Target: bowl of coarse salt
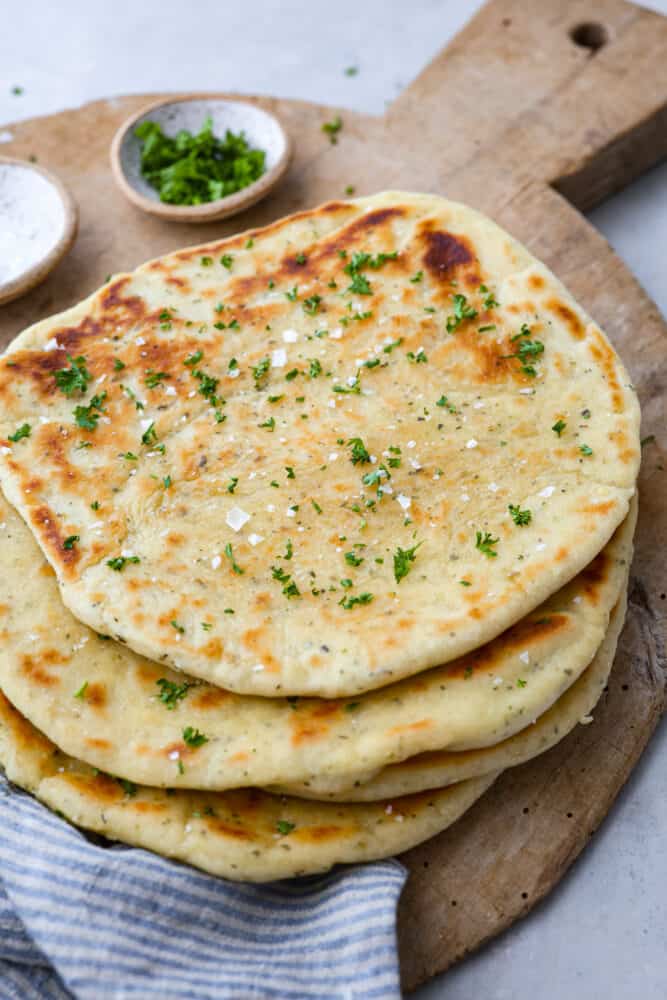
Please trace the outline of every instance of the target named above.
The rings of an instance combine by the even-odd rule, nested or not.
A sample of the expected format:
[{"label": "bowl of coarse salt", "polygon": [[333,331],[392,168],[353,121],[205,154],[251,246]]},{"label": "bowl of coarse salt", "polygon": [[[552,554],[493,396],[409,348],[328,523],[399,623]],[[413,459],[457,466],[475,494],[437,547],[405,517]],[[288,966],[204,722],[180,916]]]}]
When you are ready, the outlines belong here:
[{"label": "bowl of coarse salt", "polygon": [[59,179],[41,167],[32,163],[0,156],[0,305],[13,300],[34,287],[46,277],[68,251],[77,237],[78,211],[74,200]]}]

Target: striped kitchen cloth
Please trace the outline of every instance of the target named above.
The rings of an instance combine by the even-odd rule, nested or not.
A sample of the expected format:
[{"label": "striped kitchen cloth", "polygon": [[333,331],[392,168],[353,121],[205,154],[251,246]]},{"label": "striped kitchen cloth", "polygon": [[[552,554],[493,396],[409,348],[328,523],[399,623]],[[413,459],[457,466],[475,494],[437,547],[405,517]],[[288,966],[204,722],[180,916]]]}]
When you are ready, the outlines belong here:
[{"label": "striped kitchen cloth", "polygon": [[400,998],[396,935],[396,905],[407,874],[398,862],[390,861],[343,869],[325,876],[259,886],[226,882],[137,848],[98,845],[0,777],[0,1000],[151,1000],[240,1000],[271,997],[283,1000]]}]

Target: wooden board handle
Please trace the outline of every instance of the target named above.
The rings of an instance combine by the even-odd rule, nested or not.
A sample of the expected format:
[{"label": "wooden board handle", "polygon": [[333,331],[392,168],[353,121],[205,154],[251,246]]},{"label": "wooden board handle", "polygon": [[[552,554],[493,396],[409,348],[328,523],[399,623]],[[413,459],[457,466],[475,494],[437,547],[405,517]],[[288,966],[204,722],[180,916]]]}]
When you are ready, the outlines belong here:
[{"label": "wooden board handle", "polygon": [[[389,127],[414,135],[415,124],[449,173],[485,155],[514,170],[552,182],[580,207],[587,208],[667,155],[667,18],[619,0],[491,0],[431,63],[388,110]],[[522,161],[514,163],[513,148]]]}]

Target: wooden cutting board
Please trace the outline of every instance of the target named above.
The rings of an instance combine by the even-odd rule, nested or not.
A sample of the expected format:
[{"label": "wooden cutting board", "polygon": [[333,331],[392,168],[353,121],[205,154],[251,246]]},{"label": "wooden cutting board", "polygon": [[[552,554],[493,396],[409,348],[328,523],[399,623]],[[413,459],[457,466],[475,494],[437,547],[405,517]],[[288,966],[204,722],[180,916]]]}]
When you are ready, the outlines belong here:
[{"label": "wooden cutting board", "polygon": [[[562,876],[607,812],[659,720],[665,704],[665,655],[667,504],[665,393],[667,330],[656,308],[608,245],[580,214],[667,155],[667,20],[619,0],[492,0],[380,118],[298,101],[251,98],[254,103],[278,113],[294,139],[296,154],[286,179],[266,201],[230,221],[204,226],[169,224],[139,213],[125,201],[112,182],[108,158],[110,139],[123,119],[160,95],[115,98],[9,127],[15,138],[5,147],[8,155],[36,158],[66,181],[80,206],[81,226],[76,247],[47,281],[25,298],[0,309],[0,342],[3,346],[26,325],[74,303],[102,283],[108,273],[132,268],[146,258],[263,223],[329,198],[340,197],[351,183],[359,194],[392,187],[431,191],[470,203],[496,219],[553,269],[612,339],[630,370],[643,407],[643,435],[657,438],[646,443],[640,483],[641,505],[628,618],[609,687],[591,725],[579,728],[552,751],[509,773],[453,828],[403,857],[411,873],[400,906],[399,933],[403,980],[407,991],[440,971],[527,912]],[[340,113],[344,124],[337,144],[332,145],[320,126]]]}]

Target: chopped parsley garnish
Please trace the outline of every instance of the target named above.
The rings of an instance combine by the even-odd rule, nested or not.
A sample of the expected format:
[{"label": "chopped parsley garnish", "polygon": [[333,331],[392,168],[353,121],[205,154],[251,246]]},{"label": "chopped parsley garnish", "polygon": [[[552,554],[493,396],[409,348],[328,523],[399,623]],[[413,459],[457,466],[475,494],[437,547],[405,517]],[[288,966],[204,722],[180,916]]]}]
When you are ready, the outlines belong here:
[{"label": "chopped parsley garnish", "polygon": [[306,255],[302,251],[295,255],[295,262],[299,265],[305,265],[307,261]]},{"label": "chopped parsley garnish", "polygon": [[492,292],[490,292],[486,285],[482,284],[479,288],[480,294],[484,295],[482,304],[484,310],[489,310],[498,306],[499,304]]},{"label": "chopped parsley garnish", "polygon": [[472,585],[471,582],[465,579],[459,579],[459,584],[465,587],[469,587]]},{"label": "chopped parsley garnish", "polygon": [[73,550],[76,544],[76,543],[80,541],[80,535],[69,535],[63,542],[63,550]]},{"label": "chopped parsley garnish", "polygon": [[220,259],[220,263],[226,270],[231,270],[233,263],[233,256],[229,254],[223,254]]},{"label": "chopped parsley garnish", "polygon": [[448,400],[447,396],[443,395],[436,401],[436,406],[447,409],[450,413],[454,414],[458,413],[457,408]]},{"label": "chopped parsley garnish", "polygon": [[311,359],[309,363],[309,370],[308,374],[311,379],[317,377],[322,373],[322,367],[321,362],[317,359]]},{"label": "chopped parsley garnish", "polygon": [[227,484],[226,491],[231,494],[233,494],[235,490],[238,483],[238,477],[231,477],[229,483]]},{"label": "chopped parsley garnish", "polygon": [[322,513],[322,509],[320,505],[313,499],[311,499],[311,503],[317,514],[321,514]]},{"label": "chopped parsley garnish", "polygon": [[347,564],[352,566],[357,567],[363,563],[364,561],[363,557],[358,556],[358,554],[352,550],[345,553],[344,557]]},{"label": "chopped parsley garnish", "polygon": [[289,466],[285,466],[286,473],[287,475],[287,479],[295,479],[295,473],[293,467]]},{"label": "chopped parsley garnish", "polygon": [[121,359],[115,358],[114,361],[114,370],[116,371],[120,371],[126,367],[125,363],[120,360]]},{"label": "chopped parsley garnish", "polygon": [[140,558],[136,556],[118,556],[106,561],[107,565],[113,570],[118,572],[122,571],[127,564],[136,564],[140,563]]},{"label": "chopped parsley garnish", "polygon": [[360,394],[361,386],[359,377],[358,376],[352,379],[350,385],[335,385],[331,388],[333,392],[341,394]]},{"label": "chopped parsley garnish", "polygon": [[283,836],[289,835],[296,827],[296,824],[290,822],[285,820],[278,820],[276,823],[276,829],[279,834]]},{"label": "chopped parsley garnish", "polygon": [[[285,571],[283,567],[272,566],[272,578],[283,584],[282,593],[289,598],[300,596],[300,591],[297,585],[290,575]],[[289,555],[282,558],[291,558],[291,550]]]},{"label": "chopped parsley garnish", "polygon": [[370,604],[374,600],[374,595],[367,592],[365,592],[359,595],[349,595],[341,599],[339,603],[346,611],[358,606]]},{"label": "chopped parsley garnish", "polygon": [[158,193],[162,202],[180,205],[196,205],[220,199],[245,188],[265,173],[265,151],[251,148],[243,132],[236,134],[227,129],[223,139],[214,136],[212,119],[209,115],[196,135],[182,128],[174,137],[166,135],[158,121],[144,121],[134,128],[134,133],[141,142],[140,159],[142,175]]},{"label": "chopped parsley garnish", "polygon": [[532,512],[528,509],[522,510],[519,505],[513,505],[511,504],[507,507],[515,524],[519,526],[524,526],[529,524],[532,519]]},{"label": "chopped parsley garnish", "polygon": [[156,433],[154,422],[151,422],[147,428],[142,435],[141,440],[144,445],[149,445],[157,441],[157,431]]},{"label": "chopped parsley garnish", "polygon": [[265,428],[272,432],[274,431],[276,422],[274,417],[272,415],[263,422],[258,425],[261,428]]},{"label": "chopped parsley garnish", "polygon": [[422,282],[423,278],[423,271],[419,269],[410,279],[410,283],[418,283]]},{"label": "chopped parsley garnish", "polygon": [[138,460],[138,456],[132,452],[128,451],[129,452],[123,453],[121,457],[129,461],[136,461]]},{"label": "chopped parsley garnish", "polygon": [[96,511],[99,510],[100,506],[99,501],[96,500],[90,503],[91,510],[92,509]]},{"label": "chopped parsley garnish", "polygon": [[169,378],[169,374],[165,372],[157,372],[153,370],[149,370],[145,373],[144,384],[149,388],[155,388],[161,384],[165,379]]},{"label": "chopped parsley garnish", "polygon": [[371,457],[364,444],[361,438],[357,437],[348,440],[347,445],[352,448],[350,457],[352,464],[365,464],[371,462]]},{"label": "chopped parsley garnish", "polygon": [[224,551],[225,556],[227,557],[231,565],[233,572],[238,575],[242,575],[245,571],[237,564],[234,557],[231,543],[227,543],[225,546]]},{"label": "chopped parsley garnish", "polygon": [[176,620],[174,619],[170,621],[170,625],[178,632],[181,634],[185,634],[185,628]]},{"label": "chopped parsley garnish", "polygon": [[396,348],[400,346],[404,342],[402,337],[388,344],[383,347],[383,353],[389,354]]},{"label": "chopped parsley garnish", "polygon": [[138,786],[134,783],[126,779],[122,778],[115,778],[116,781],[121,787],[127,796],[132,797],[136,796],[138,790]]},{"label": "chopped parsley garnish", "polygon": [[496,329],[496,324],[489,324],[478,327],[478,332],[481,333],[492,331]]},{"label": "chopped parsley garnish", "polygon": [[527,683],[526,679],[518,678],[517,681],[517,687],[522,688],[526,687]]},{"label": "chopped parsley garnish", "polygon": [[298,298],[298,287],[296,284],[291,290],[285,293],[288,300],[292,302],[296,302]]},{"label": "chopped parsley garnish", "polygon": [[406,354],[407,358],[409,362],[417,364],[422,363],[427,363],[428,359],[424,351],[423,347],[420,347],[416,353],[411,351]]},{"label": "chopped parsley garnish", "polygon": [[593,454],[593,450],[586,444],[582,444],[579,449],[582,455],[586,456],[590,456]]},{"label": "chopped parsley garnish", "polygon": [[203,350],[198,350],[190,355],[184,360],[183,365],[191,367],[197,364],[202,360],[203,356]]},{"label": "chopped parsley garnish", "polygon": [[201,266],[208,267],[213,265],[213,258],[209,256],[202,256],[200,259]]},{"label": "chopped parsley garnish", "polygon": [[196,685],[192,682],[183,682],[179,684],[168,680],[165,678],[161,678],[155,682],[159,689],[159,700],[171,711],[175,710],[178,703],[185,698],[190,688]]},{"label": "chopped parsley garnish", "polygon": [[567,425],[566,422],[560,419],[550,428],[556,433],[559,438]]},{"label": "chopped parsley garnish", "polygon": [[303,300],[302,305],[305,312],[309,315],[315,315],[319,310],[322,299],[320,295],[315,294]]},{"label": "chopped parsley garnish", "polygon": [[421,542],[409,549],[404,549],[399,546],[393,556],[393,566],[395,579],[398,584],[412,570],[412,564],[415,560],[417,551],[422,543]]},{"label": "chopped parsley garnish", "polygon": [[260,383],[267,377],[270,367],[270,358],[267,356],[260,361],[257,365],[252,367],[252,372],[256,387],[260,389]]},{"label": "chopped parsley garnish", "polygon": [[397,446],[389,446],[388,450],[391,456],[387,458],[387,465],[391,468],[399,468],[401,465],[401,449]]},{"label": "chopped parsley garnish", "polygon": [[73,697],[84,701],[89,682],[85,681],[77,691]]},{"label": "chopped parsley garnish", "polygon": [[372,295],[372,288],[369,282],[365,276],[359,272],[355,272],[351,283],[348,287],[347,291],[354,294],[367,295]]},{"label": "chopped parsley garnish", "polygon": [[338,114],[333,120],[322,124],[321,131],[328,135],[331,143],[336,144],[338,140],[338,134],[341,130],[343,126],[343,122],[340,116]]},{"label": "chopped parsley garnish", "polygon": [[478,312],[468,303],[465,295],[457,293],[452,296],[454,310],[453,315],[447,316],[446,325],[447,332],[452,333],[457,329],[464,320],[477,318]]},{"label": "chopped parsley garnish", "polygon": [[476,538],[475,547],[489,558],[497,557],[497,553],[493,547],[499,542],[499,538],[494,538],[490,533],[477,531],[476,534]]},{"label": "chopped parsley garnish", "polygon": [[8,440],[14,443],[16,443],[22,439],[26,439],[30,437],[31,433],[31,425],[28,423],[24,423],[12,434],[8,436]]},{"label": "chopped parsley garnish", "polygon": [[54,377],[58,388],[69,398],[76,392],[86,393],[88,384],[92,380],[92,376],[88,371],[86,367],[86,360],[84,356],[79,356],[73,359],[68,353],[67,357],[70,363],[70,368],[65,369],[61,369],[55,372]]},{"label": "chopped parsley garnish", "polygon": [[87,430],[95,431],[100,416],[104,411],[103,405],[107,397],[107,392],[93,396],[88,406],[78,405],[73,412],[77,425]]},{"label": "chopped parsley garnish", "polygon": [[183,729],[182,734],[183,740],[187,746],[194,749],[199,748],[209,741],[208,737],[195,728],[188,726]]},{"label": "chopped parsley garnish", "polygon": [[169,474],[167,476],[163,478],[163,487],[165,490],[169,489],[172,485],[172,478]]}]

